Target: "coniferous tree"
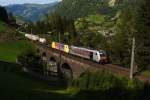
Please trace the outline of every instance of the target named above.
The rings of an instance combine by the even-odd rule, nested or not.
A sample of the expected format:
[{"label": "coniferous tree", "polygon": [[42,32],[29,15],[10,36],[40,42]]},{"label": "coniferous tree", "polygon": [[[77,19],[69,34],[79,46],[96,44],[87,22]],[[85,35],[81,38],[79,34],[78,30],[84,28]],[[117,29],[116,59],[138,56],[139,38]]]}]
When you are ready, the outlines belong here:
[{"label": "coniferous tree", "polygon": [[150,1],[146,0],[133,0],[127,2],[125,8],[121,10],[119,19],[118,20],[116,25],[117,27],[117,33],[114,38],[113,49],[113,56],[116,57],[115,60],[118,59],[121,61],[117,61],[121,64],[128,66],[130,65],[131,47],[132,39],[134,36],[136,40],[135,59],[135,67],[137,64],[139,71],[146,69],[150,66],[150,28]]},{"label": "coniferous tree", "polygon": [[119,64],[123,65],[124,66],[129,67],[130,63],[131,49],[131,42],[133,34],[133,28],[134,24],[133,22],[135,21],[134,16],[133,18],[134,13],[132,9],[132,5],[128,2],[126,3],[126,7],[119,12],[120,13],[119,15],[119,19],[117,20],[116,27],[116,32],[117,32],[113,39],[113,44],[112,44],[113,49],[112,53],[113,51],[112,59],[113,57],[113,62]]},{"label": "coniferous tree", "polygon": [[139,0],[138,4],[137,13],[136,19],[137,23],[135,27],[136,31],[137,31],[135,35],[136,39],[136,62],[140,70],[148,69],[149,66],[150,68],[150,1],[148,0]]},{"label": "coniferous tree", "polygon": [[7,12],[5,8],[0,6],[0,20],[6,22],[8,22],[8,16]]}]

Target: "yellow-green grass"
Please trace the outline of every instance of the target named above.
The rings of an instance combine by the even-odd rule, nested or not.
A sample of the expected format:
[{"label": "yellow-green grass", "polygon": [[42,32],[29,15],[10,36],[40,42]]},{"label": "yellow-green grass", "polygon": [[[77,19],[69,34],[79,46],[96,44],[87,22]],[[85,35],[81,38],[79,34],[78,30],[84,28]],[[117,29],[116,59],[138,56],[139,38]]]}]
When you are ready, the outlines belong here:
[{"label": "yellow-green grass", "polygon": [[0,24],[0,33],[3,32],[5,32],[6,28],[5,26],[1,21]]},{"label": "yellow-green grass", "polygon": [[150,70],[147,70],[143,72],[144,75],[150,77]]},{"label": "yellow-green grass", "polygon": [[87,21],[91,23],[98,24],[100,24],[104,22],[105,20],[104,16],[105,17],[104,15],[96,14],[94,15],[90,15],[87,17],[86,18]]},{"label": "yellow-green grass", "polygon": [[32,47],[31,43],[25,40],[17,40],[19,41],[14,41],[4,42],[0,43],[0,61],[11,62],[15,62],[17,58],[18,55],[25,50],[29,48],[33,49],[32,48]]}]

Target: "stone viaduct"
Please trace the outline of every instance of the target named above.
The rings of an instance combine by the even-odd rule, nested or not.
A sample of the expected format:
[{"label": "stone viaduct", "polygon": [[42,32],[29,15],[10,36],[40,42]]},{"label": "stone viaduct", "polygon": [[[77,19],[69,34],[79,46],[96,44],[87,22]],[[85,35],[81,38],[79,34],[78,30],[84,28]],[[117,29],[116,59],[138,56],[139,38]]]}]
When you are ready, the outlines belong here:
[{"label": "stone viaduct", "polygon": [[102,68],[105,68],[104,65],[100,65],[96,63],[79,57],[65,53],[55,49],[53,49],[48,46],[46,46],[42,44],[36,44],[36,48],[38,49],[39,53],[42,57],[43,59],[47,64],[47,69],[52,71],[60,73],[66,77],[67,78],[74,78],[78,77],[83,73],[90,70],[90,71],[93,70],[99,69],[98,67],[94,67],[94,66],[98,66],[97,65]]}]

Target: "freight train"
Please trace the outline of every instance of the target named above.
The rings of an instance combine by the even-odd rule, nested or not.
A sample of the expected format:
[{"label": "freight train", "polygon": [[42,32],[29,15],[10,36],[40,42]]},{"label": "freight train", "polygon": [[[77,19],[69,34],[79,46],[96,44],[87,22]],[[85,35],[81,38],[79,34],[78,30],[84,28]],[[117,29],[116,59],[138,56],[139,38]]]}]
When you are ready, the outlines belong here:
[{"label": "freight train", "polygon": [[[103,50],[98,50],[100,51],[96,50],[93,50],[81,47],[73,46],[71,46],[64,44],[56,42],[52,42],[50,45],[51,48],[56,49],[69,54],[77,56],[83,58],[91,60],[98,63],[105,64],[103,63],[108,63],[108,58],[105,51]],[[45,38],[40,38],[39,36],[31,34],[25,34],[25,37],[31,40],[36,41],[37,41],[43,44],[47,42]]]}]

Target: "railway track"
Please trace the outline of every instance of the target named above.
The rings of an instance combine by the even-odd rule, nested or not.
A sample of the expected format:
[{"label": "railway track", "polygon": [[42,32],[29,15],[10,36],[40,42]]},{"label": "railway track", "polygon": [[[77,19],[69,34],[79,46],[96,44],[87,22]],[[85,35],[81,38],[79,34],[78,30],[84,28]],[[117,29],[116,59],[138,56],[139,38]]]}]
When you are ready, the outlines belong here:
[{"label": "railway track", "polygon": [[[65,53],[61,51],[55,49],[55,50],[49,47],[50,46],[43,45],[36,43],[37,44],[43,48],[48,49],[56,53],[60,53],[64,56],[66,56],[70,58],[71,59],[73,59],[80,62],[93,66],[92,69],[97,69],[106,70],[112,72],[113,74],[117,74],[128,77],[129,78],[130,71],[129,70],[129,69],[121,67],[121,66],[110,64],[99,64],[95,62],[91,61],[87,59],[84,59],[80,57],[73,55]],[[149,77],[142,75],[135,75],[135,77],[144,82],[148,82],[150,85],[150,77]]]}]

